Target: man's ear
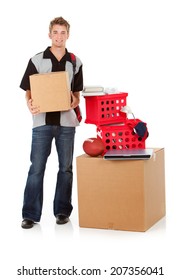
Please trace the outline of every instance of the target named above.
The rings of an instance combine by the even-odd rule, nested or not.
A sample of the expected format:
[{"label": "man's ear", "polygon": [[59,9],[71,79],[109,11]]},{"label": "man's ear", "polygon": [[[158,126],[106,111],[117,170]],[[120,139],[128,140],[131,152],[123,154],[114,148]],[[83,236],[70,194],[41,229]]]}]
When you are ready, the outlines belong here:
[{"label": "man's ear", "polygon": [[49,40],[50,39],[52,39],[51,33],[48,33]]}]

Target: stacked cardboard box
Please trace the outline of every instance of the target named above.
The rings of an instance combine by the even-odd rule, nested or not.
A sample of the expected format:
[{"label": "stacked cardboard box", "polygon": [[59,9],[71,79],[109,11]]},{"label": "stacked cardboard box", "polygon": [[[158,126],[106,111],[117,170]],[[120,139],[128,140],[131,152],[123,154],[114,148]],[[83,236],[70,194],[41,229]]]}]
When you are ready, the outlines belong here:
[{"label": "stacked cardboard box", "polygon": [[164,158],[164,149],[159,149],[154,149],[154,154],[152,158],[148,160],[120,161],[107,161],[101,157],[91,157],[87,155],[82,155],[77,157],[77,171],[78,193],[79,223],[80,227],[106,229],[125,230],[143,232],[147,230],[162,218],[165,216],[165,181]]}]

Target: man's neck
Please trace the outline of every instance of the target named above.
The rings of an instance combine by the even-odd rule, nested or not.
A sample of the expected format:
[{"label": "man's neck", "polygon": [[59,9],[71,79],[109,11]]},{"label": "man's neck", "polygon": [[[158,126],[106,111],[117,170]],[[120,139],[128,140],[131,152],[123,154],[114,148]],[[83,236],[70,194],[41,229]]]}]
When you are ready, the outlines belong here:
[{"label": "man's neck", "polygon": [[60,48],[53,46],[50,48],[50,50],[57,59],[59,62],[65,54],[66,53],[66,49],[65,48],[61,48],[60,46]]}]

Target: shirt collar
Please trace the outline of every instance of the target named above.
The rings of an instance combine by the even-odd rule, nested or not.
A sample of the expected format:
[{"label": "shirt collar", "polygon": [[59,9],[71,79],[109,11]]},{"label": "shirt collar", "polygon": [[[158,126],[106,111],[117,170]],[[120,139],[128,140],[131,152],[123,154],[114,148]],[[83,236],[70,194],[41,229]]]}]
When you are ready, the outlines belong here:
[{"label": "shirt collar", "polygon": [[[52,52],[50,50],[51,47],[49,46],[50,47],[46,47],[48,48],[44,51],[43,56],[44,59],[56,59]],[[63,61],[65,58],[65,60],[69,60],[69,57],[67,49],[65,49],[66,53],[65,54],[62,58]]]}]

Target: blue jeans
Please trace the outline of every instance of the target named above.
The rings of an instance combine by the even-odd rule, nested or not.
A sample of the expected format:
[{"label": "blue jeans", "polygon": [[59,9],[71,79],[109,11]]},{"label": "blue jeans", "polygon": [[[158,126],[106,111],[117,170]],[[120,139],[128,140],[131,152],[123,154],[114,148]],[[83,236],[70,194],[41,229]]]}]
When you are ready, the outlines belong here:
[{"label": "blue jeans", "polygon": [[55,126],[45,125],[33,129],[32,138],[31,156],[30,157],[31,161],[31,165],[29,171],[25,189],[24,194],[24,199],[22,213],[23,218],[31,219],[36,222],[39,222],[41,217],[42,212],[43,198],[43,182],[46,165],[49,154],[50,156],[51,150],[52,140],[55,139],[55,143],[58,156],[59,168],[57,176],[57,180],[54,199],[53,205],[54,215],[60,214],[64,214],[70,216],[71,212],[73,208],[71,203],[73,174],[72,169],[73,153],[74,145],[75,127],[69,127]]}]

